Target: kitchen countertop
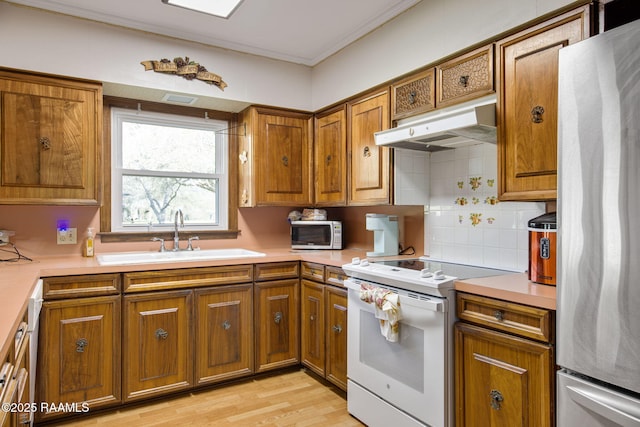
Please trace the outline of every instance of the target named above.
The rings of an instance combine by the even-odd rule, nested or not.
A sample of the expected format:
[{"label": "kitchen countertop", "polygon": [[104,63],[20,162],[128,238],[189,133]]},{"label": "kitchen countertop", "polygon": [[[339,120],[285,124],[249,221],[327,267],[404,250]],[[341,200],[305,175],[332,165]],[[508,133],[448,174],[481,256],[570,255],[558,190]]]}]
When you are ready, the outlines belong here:
[{"label": "kitchen countertop", "polygon": [[455,284],[455,290],[499,299],[552,310],[556,310],[556,287],[548,285],[534,283],[529,280],[527,273],[515,273],[513,274],[457,281]]},{"label": "kitchen countertop", "polygon": [[[267,254],[263,257],[213,260],[105,266],[99,264],[96,258],[86,258],[79,256],[34,256],[27,254],[33,261],[21,261],[13,263],[0,263],[0,299],[2,306],[0,313],[0,362],[5,358],[13,342],[11,335],[17,328],[21,320],[21,316],[27,308],[29,298],[39,278],[43,277],[156,270],[259,263],[299,260],[339,267],[350,262],[353,257],[366,258],[366,250],[348,249],[340,251],[294,250],[287,249],[253,249]],[[515,273],[510,275],[457,281],[455,286],[457,290],[529,305],[555,310],[556,287],[536,284],[527,280],[527,274]]]}]

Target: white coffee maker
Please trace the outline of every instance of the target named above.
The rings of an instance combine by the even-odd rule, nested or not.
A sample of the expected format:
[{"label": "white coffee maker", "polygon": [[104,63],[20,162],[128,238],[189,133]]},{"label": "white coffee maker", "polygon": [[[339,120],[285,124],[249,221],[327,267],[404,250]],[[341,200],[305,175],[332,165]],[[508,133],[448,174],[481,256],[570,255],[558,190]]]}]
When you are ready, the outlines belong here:
[{"label": "white coffee maker", "polygon": [[374,251],[367,252],[366,255],[371,257],[380,256],[398,255],[399,250],[398,241],[398,215],[374,214],[366,214],[366,230],[374,231]]}]

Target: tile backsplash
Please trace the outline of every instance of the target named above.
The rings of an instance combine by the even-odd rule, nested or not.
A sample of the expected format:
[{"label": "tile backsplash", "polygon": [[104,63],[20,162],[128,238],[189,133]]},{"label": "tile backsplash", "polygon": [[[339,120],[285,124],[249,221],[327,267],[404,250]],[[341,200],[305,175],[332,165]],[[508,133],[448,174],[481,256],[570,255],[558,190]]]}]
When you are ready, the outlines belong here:
[{"label": "tile backsplash", "polygon": [[539,202],[498,202],[497,197],[497,156],[496,145],[481,143],[476,145],[432,153],[430,169],[430,204],[425,213],[425,252],[433,258],[444,261],[484,266],[519,271],[526,271],[528,267],[528,239],[527,224],[528,220],[544,213],[546,204]]}]

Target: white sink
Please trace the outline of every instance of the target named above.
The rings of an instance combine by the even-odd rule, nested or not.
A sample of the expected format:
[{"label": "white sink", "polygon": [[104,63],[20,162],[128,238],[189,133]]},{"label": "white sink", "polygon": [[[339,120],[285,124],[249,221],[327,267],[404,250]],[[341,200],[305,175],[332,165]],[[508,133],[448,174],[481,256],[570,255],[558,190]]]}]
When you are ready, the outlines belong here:
[{"label": "white sink", "polygon": [[239,248],[231,249],[214,249],[186,251],[173,251],[169,250],[164,252],[133,252],[105,253],[97,256],[97,260],[100,265],[121,265],[136,264],[157,263],[176,262],[198,260],[217,260],[243,258],[260,257],[265,256],[265,253],[258,252]]}]

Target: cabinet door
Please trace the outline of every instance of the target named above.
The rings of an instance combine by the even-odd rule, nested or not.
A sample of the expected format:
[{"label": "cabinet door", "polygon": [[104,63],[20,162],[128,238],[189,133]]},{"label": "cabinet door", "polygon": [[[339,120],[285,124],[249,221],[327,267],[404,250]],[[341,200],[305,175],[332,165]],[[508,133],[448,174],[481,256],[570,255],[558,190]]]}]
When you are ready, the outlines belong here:
[{"label": "cabinet door", "polygon": [[325,377],[325,371],[325,285],[302,279],[301,284],[301,358],[302,364],[308,367],[319,375]]},{"label": "cabinet door", "polygon": [[348,204],[355,205],[390,204],[390,149],[386,147],[376,146],[373,133],[389,128],[389,92],[386,90],[349,105],[350,130],[349,134],[350,174],[349,199]]},{"label": "cabinet door", "polygon": [[258,113],[257,118],[257,127],[254,131],[254,137],[256,177],[256,201],[258,205],[308,205],[312,203],[311,148],[311,120],[310,116],[304,118],[279,115]]},{"label": "cabinet door", "polygon": [[257,283],[254,288],[255,314],[256,324],[255,328],[256,336],[256,371],[260,372],[287,366],[299,364],[299,316],[298,312],[299,304],[299,279],[288,279]]},{"label": "cabinet door", "polygon": [[96,158],[99,151],[102,91],[100,84],[5,72],[0,72],[0,92],[1,96],[0,115],[1,127],[0,140],[2,155],[0,159],[0,203],[41,204],[45,203],[98,205],[98,171],[96,167]]},{"label": "cabinet door", "polygon": [[436,104],[435,99],[435,69],[431,68],[403,79],[393,84],[391,87],[392,121],[426,112],[435,109]]},{"label": "cabinet door", "polygon": [[123,342],[124,354],[124,399],[128,401],[188,388],[192,386],[193,369],[192,336],[192,291],[179,291],[175,292],[163,292],[124,296],[124,338]]},{"label": "cabinet door", "polygon": [[456,425],[467,427],[536,426],[542,427],[553,425],[554,387],[553,382],[553,360],[552,347],[520,338],[463,323],[457,323],[456,328]]},{"label": "cabinet door", "polygon": [[347,167],[346,156],[347,152],[346,143],[347,139],[346,124],[346,114],[345,107],[341,106],[337,111],[325,113],[317,116],[315,120],[315,140],[314,145],[315,205],[320,206],[346,206],[347,182]]},{"label": "cabinet door", "polygon": [[575,11],[570,12],[532,29],[515,35],[496,44],[499,57],[498,79],[499,88],[498,116],[499,120],[498,139],[499,199],[504,200],[548,200],[557,198],[557,143],[558,51],[563,47],[577,42],[588,36],[588,6]]},{"label": "cabinet door", "polygon": [[209,383],[247,375],[253,372],[254,357],[253,346],[253,306],[252,302],[253,292],[252,284],[225,286],[195,290],[196,306],[195,320],[196,328],[196,384]]},{"label": "cabinet door", "polygon": [[459,103],[494,92],[494,64],[493,45],[491,44],[450,60],[436,67],[437,79],[437,107],[442,107]]},{"label": "cabinet door", "polygon": [[327,319],[325,332],[326,336],[326,379],[346,391],[347,383],[347,290],[331,286],[326,286],[325,298],[326,300],[326,315]]},{"label": "cabinet door", "polygon": [[[92,409],[120,401],[120,296],[101,297],[54,301],[48,301],[43,304],[40,327],[38,365],[37,371],[39,388],[37,402],[58,402],[78,403],[87,402]],[[57,413],[38,412],[37,416],[44,418]]]}]

